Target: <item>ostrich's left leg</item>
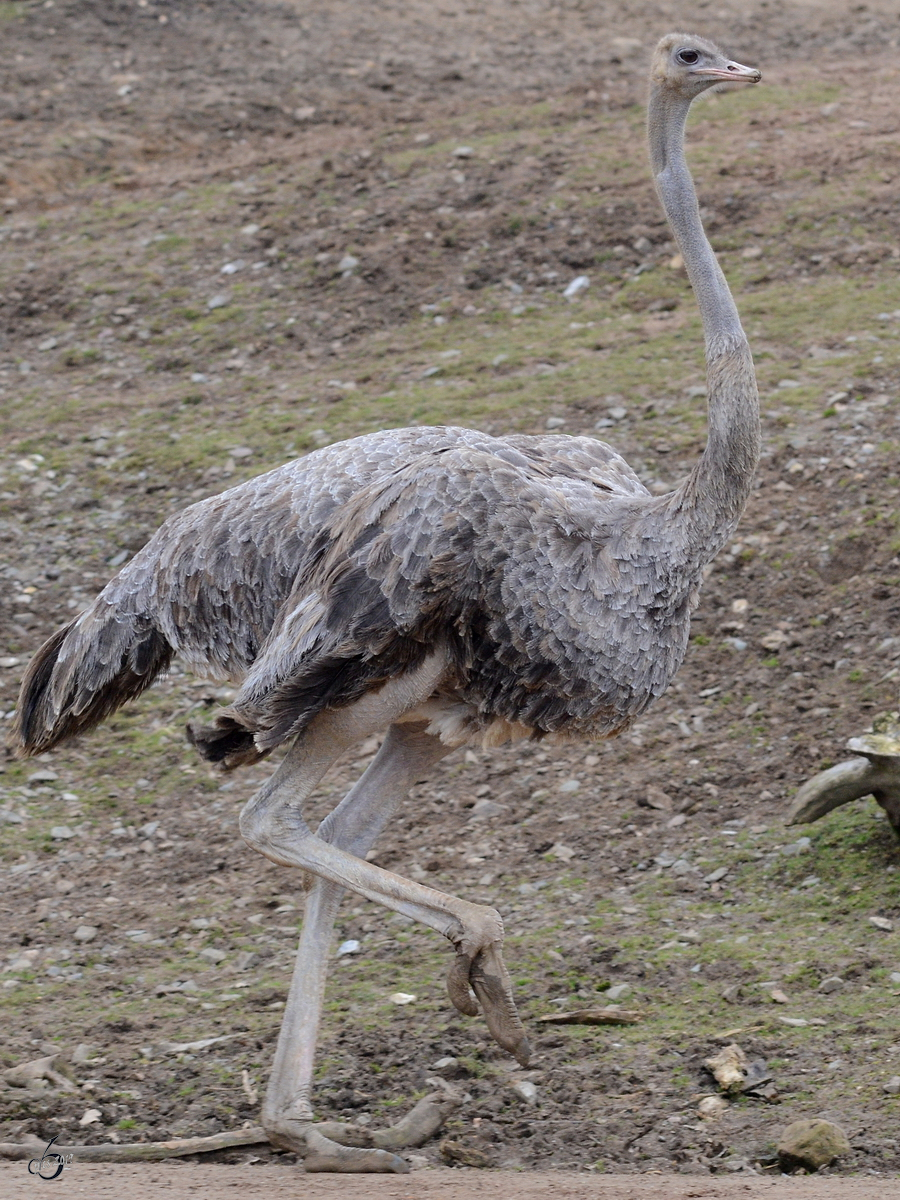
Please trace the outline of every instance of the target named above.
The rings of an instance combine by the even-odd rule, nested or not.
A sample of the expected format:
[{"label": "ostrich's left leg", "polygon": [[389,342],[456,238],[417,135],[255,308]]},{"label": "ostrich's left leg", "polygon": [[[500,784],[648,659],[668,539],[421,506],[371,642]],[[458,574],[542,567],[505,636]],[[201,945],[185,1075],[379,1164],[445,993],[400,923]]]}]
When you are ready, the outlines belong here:
[{"label": "ostrich's left leg", "polygon": [[[410,1144],[415,1134],[404,1124],[373,1132],[335,1122],[312,1125],[311,1092],[316,1041],[327,970],[328,953],[334,921],[344,888],[316,877],[309,888],[295,968],[263,1110],[263,1124],[273,1142],[291,1149],[307,1144],[306,1171],[405,1171],[406,1162],[386,1149]],[[393,725],[374,760],[338,807],[319,826],[316,836],[362,858],[368,852],[410,786],[450,750],[420,725]],[[440,1117],[436,1102],[420,1101],[419,1110]]]}]

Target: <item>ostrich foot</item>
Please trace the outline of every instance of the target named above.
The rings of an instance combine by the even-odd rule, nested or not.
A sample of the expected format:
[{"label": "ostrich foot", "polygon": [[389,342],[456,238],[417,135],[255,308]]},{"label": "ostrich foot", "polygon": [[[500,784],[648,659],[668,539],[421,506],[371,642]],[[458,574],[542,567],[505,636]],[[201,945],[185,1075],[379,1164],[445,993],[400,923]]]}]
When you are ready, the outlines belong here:
[{"label": "ostrich foot", "polygon": [[447,1117],[461,1102],[459,1096],[448,1094],[432,1093],[420,1099],[414,1107],[394,1125],[374,1130],[341,1122],[327,1121],[313,1124],[307,1117],[285,1116],[266,1122],[267,1134],[272,1144],[305,1155],[305,1169],[308,1173],[325,1172],[351,1173],[355,1172],[406,1173],[410,1166],[394,1151],[407,1147],[419,1147],[436,1134]]},{"label": "ostrich foot", "polygon": [[409,1173],[409,1164],[398,1155],[382,1149],[349,1147],[336,1142],[318,1132],[315,1127],[310,1127],[305,1134],[306,1151],[304,1166],[306,1173]]},{"label": "ostrich foot", "polygon": [[474,1016],[478,1014],[480,1005],[490,1032],[497,1043],[515,1057],[522,1066],[527,1066],[530,1058],[530,1048],[525,1030],[515,1005],[510,977],[502,957],[499,942],[492,942],[472,954],[463,944],[458,947],[456,957],[448,976],[447,985],[449,997],[456,1008],[465,1015]]}]

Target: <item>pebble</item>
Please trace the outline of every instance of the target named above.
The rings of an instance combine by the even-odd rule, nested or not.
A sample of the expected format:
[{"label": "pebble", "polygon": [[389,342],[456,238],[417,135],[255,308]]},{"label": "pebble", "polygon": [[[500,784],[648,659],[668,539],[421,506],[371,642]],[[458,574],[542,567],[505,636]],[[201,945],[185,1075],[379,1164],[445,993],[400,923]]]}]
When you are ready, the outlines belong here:
[{"label": "pebble", "polygon": [[89,925],[79,925],[72,936],[76,942],[87,943],[93,941],[96,937],[99,931],[96,927]]},{"label": "pebble", "polygon": [[671,873],[675,876],[683,876],[689,874],[693,869],[691,864],[686,858],[680,858],[671,865]]},{"label": "pebble", "polygon": [[726,866],[718,868],[704,877],[704,882],[709,883],[715,883],[720,881],[728,875],[730,868]]},{"label": "pebble", "polygon": [[463,145],[455,148],[452,152],[453,157],[460,158],[470,158],[474,156],[475,152],[473,148],[465,145]]},{"label": "pebble", "polygon": [[834,976],[822,980],[817,989],[824,994],[831,994],[842,990],[844,986],[844,981],[841,977]]},{"label": "pebble", "polygon": [[410,994],[401,992],[397,992],[390,995],[387,999],[392,1003],[401,1006],[407,1005],[416,1001],[418,997],[414,994]]},{"label": "pebble", "polygon": [[430,1070],[439,1071],[449,1069],[456,1066],[458,1062],[457,1058],[453,1056],[444,1056],[431,1065]]},{"label": "pebble", "polygon": [[87,1126],[100,1121],[102,1117],[101,1111],[97,1109],[87,1109],[78,1122],[80,1126]]},{"label": "pebble", "polygon": [[0,809],[0,824],[6,823],[9,824],[24,824],[24,818],[19,814],[7,809]]},{"label": "pebble", "polygon": [[212,296],[207,302],[207,308],[210,310],[214,310],[226,306],[229,302],[229,296],[223,293],[219,293]]},{"label": "pebble", "polygon": [[534,1105],[537,1100],[538,1089],[531,1081],[518,1081],[512,1084],[512,1091],[522,1099],[527,1105]]},{"label": "pebble", "polygon": [[345,276],[350,275],[359,265],[359,259],[350,254],[346,254],[338,264],[338,270]]},{"label": "pebble", "polygon": [[30,774],[27,778],[28,784],[37,783],[58,781],[59,777],[57,773],[51,770],[40,770]]},{"label": "pebble", "polygon": [[202,917],[197,918],[190,919],[190,927],[196,930],[204,930],[211,927],[212,923],[208,918]]},{"label": "pebble", "polygon": [[794,856],[811,851],[811,839],[808,837],[801,837],[800,839],[781,848],[781,854],[788,856]]},{"label": "pebble", "polygon": [[565,418],[554,416],[546,418],[545,425],[546,429],[558,429],[563,427],[567,424]]},{"label": "pebble", "polygon": [[69,827],[65,825],[51,827],[50,832],[51,838],[55,840],[67,840],[75,837],[76,833]]},{"label": "pebble", "polygon": [[712,1120],[717,1119],[729,1106],[728,1102],[724,1097],[718,1096],[706,1096],[700,1102],[698,1106],[697,1113],[701,1119]]},{"label": "pebble", "polygon": [[806,1019],[800,1018],[794,1018],[782,1016],[778,1018],[780,1022],[786,1025],[799,1028],[806,1027],[809,1023]]},{"label": "pebble", "polygon": [[350,939],[341,943],[338,947],[336,952],[338,957],[355,954],[361,949],[361,944],[358,940]]},{"label": "pebble", "polygon": [[868,922],[878,929],[887,932],[892,932],[894,928],[893,922],[889,919],[878,916],[870,916]]},{"label": "pebble", "polygon": [[496,803],[486,798],[482,798],[475,803],[470,811],[471,818],[485,819],[497,816],[507,810],[507,806]]},{"label": "pebble", "polygon": [[621,983],[611,986],[605,993],[607,999],[611,1001],[617,1001],[629,995],[632,990],[631,985],[627,983]]},{"label": "pebble", "polygon": [[244,260],[240,259],[224,264],[220,272],[227,275],[231,275],[236,273],[243,269],[246,265]]},{"label": "pebble", "polygon": [[556,843],[547,853],[563,862],[568,862],[576,856],[576,851],[570,847],[560,843]]},{"label": "pebble", "polygon": [[883,1085],[883,1090],[886,1094],[893,1095],[900,1095],[900,1075],[893,1077]]},{"label": "pebble", "polygon": [[585,275],[579,275],[572,280],[563,291],[563,297],[571,299],[590,285],[590,278]]},{"label": "pebble", "polygon": [[686,823],[688,817],[683,813],[679,813],[666,822],[666,827],[670,829],[674,829],[679,827]]},{"label": "pebble", "polygon": [[890,976],[890,982],[893,984],[900,985],[900,972],[892,972]]},{"label": "pebble", "polygon": [[568,779],[559,786],[558,791],[565,794],[570,794],[576,792],[580,789],[581,785],[580,781],[576,779]]},{"label": "pebble", "polygon": [[211,947],[207,947],[199,952],[199,957],[202,957],[215,964],[219,963],[227,957],[227,952]]},{"label": "pebble", "polygon": [[645,803],[647,807],[662,811],[671,811],[673,806],[672,798],[660,788],[651,785],[647,787],[645,795]]}]

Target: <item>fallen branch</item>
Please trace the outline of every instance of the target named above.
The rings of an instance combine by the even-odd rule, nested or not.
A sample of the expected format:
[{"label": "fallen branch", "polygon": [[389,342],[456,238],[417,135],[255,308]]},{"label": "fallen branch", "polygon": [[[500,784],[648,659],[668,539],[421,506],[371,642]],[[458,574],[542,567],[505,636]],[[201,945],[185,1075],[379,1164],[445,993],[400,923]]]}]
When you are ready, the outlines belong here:
[{"label": "fallen branch", "polygon": [[[269,1139],[261,1126],[223,1132],[212,1136],[177,1139],[161,1142],[116,1144],[108,1143],[93,1145],[59,1145],[54,1143],[53,1153],[64,1156],[72,1155],[73,1162],[99,1162],[160,1161],[170,1158],[210,1152],[236,1147],[267,1143]],[[32,1158],[45,1147],[34,1139],[26,1143],[0,1143],[0,1158],[23,1160]]]},{"label": "fallen branch", "polygon": [[601,1009],[578,1010],[570,1012],[548,1014],[538,1018],[539,1022],[551,1024],[612,1025],[630,1025],[639,1023],[643,1019],[641,1014],[632,1010],[623,1010],[614,1005]]}]

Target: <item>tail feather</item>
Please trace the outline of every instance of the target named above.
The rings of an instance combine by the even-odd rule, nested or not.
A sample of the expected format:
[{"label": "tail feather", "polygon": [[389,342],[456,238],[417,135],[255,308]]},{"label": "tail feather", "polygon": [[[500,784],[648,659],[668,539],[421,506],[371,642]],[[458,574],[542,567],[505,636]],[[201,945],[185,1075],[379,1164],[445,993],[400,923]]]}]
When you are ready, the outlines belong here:
[{"label": "tail feather", "polygon": [[65,740],[93,728],[127,701],[140,695],[169,664],[175,651],[146,617],[90,610],[55,633],[34,655],[23,680],[10,740],[19,757],[28,757],[51,749]]}]

